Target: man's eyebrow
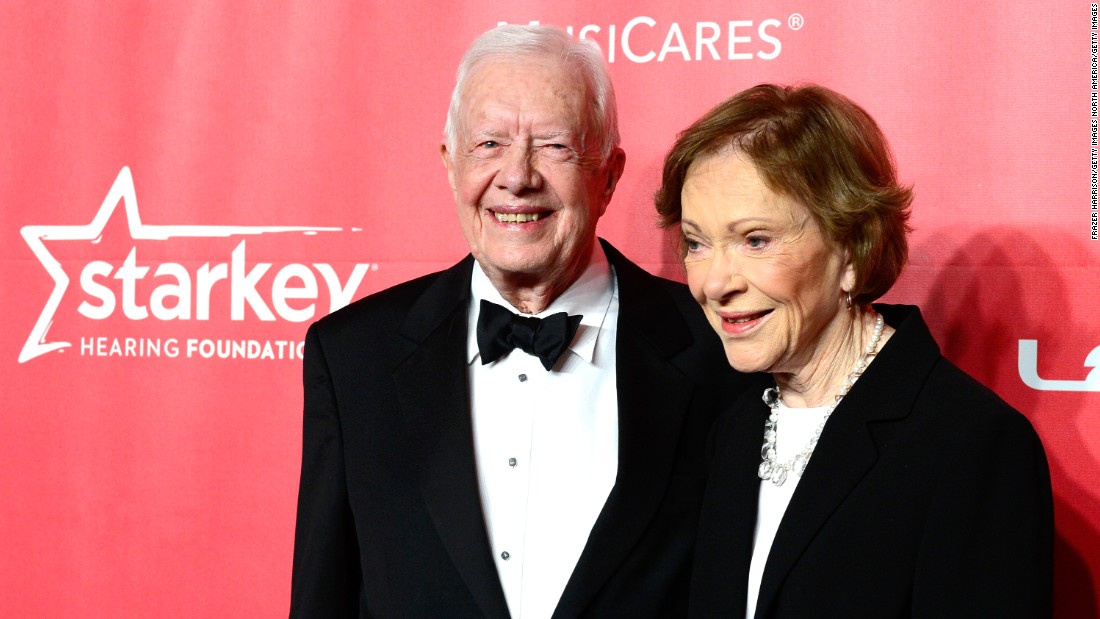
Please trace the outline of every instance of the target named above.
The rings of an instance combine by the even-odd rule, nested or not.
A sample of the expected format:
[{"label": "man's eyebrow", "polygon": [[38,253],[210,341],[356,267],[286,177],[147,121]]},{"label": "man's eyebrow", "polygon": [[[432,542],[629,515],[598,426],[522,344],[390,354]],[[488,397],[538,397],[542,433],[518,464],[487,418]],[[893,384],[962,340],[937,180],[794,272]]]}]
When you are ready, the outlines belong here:
[{"label": "man's eyebrow", "polygon": [[481,129],[472,133],[472,137],[487,137],[494,138],[501,137],[502,133],[497,131],[493,129]]},{"label": "man's eyebrow", "polygon": [[578,136],[576,131],[565,129],[560,129],[546,132],[542,132],[534,134],[533,137],[537,139],[553,139],[565,137],[572,138]]}]

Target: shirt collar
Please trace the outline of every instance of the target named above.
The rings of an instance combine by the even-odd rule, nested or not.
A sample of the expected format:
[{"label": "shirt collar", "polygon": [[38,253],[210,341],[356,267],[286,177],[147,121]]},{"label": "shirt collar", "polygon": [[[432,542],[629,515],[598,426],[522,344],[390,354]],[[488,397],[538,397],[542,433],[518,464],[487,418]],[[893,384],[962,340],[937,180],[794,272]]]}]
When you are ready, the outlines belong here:
[{"label": "shirt collar", "polygon": [[[593,360],[596,342],[603,327],[611,301],[617,293],[613,271],[601,245],[595,241],[591,262],[579,278],[546,308],[535,316],[541,318],[563,311],[571,315],[582,314],[582,322],[568,349],[589,363]],[[472,272],[471,285],[471,306],[469,311],[467,364],[472,363],[479,357],[476,330],[482,299],[495,303],[510,310],[516,311],[494,287],[479,263],[475,262]]]}]

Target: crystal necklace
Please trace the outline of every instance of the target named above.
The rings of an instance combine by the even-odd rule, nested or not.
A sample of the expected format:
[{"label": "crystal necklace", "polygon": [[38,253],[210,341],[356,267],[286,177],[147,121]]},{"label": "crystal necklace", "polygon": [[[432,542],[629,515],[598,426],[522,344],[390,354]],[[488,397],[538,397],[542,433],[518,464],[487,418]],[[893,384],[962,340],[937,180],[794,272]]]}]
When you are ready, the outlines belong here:
[{"label": "crystal necklace", "polygon": [[763,480],[770,480],[776,486],[783,486],[791,470],[801,477],[819,440],[825,424],[836,407],[851,388],[875,355],[884,325],[883,315],[876,313],[873,335],[863,355],[858,361],[837,395],[833,404],[829,407],[806,447],[790,461],[782,463],[776,462],[776,450],[775,443],[777,435],[778,409],[780,394],[778,386],[765,389],[762,399],[772,409],[765,424],[764,442],[761,450],[762,462],[758,470],[758,476]]}]

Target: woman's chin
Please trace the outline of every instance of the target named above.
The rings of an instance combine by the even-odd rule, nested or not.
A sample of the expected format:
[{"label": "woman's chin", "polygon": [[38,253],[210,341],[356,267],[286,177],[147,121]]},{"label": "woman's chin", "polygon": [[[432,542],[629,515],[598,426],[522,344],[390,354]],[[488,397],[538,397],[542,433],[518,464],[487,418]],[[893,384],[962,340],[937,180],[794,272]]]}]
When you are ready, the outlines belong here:
[{"label": "woman's chin", "polygon": [[755,355],[746,355],[743,350],[732,351],[727,347],[726,351],[727,359],[731,367],[739,372],[746,373],[766,372],[770,370],[771,364]]}]

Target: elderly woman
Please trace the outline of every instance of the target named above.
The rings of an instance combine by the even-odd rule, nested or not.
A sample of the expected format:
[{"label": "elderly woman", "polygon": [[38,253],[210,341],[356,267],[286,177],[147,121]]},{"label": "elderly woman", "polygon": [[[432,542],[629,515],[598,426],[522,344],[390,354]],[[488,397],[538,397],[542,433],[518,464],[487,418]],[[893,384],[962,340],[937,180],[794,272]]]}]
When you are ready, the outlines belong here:
[{"label": "elderly woman", "polygon": [[906,223],[912,192],[898,183],[888,145],[873,119],[853,102],[825,88],[760,85],[724,101],[683,133],[668,154],[656,205],[665,226],[680,228],[688,285],[724,345],[730,365],[743,372],[763,372],[759,386],[736,401],[712,432],[711,471],[699,530],[690,611],[697,617],[1042,617],[1050,614],[1052,577],[1052,500],[1047,463],[1039,440],[1027,419],[943,357],[916,306],[872,304],[897,280],[907,256]]}]

